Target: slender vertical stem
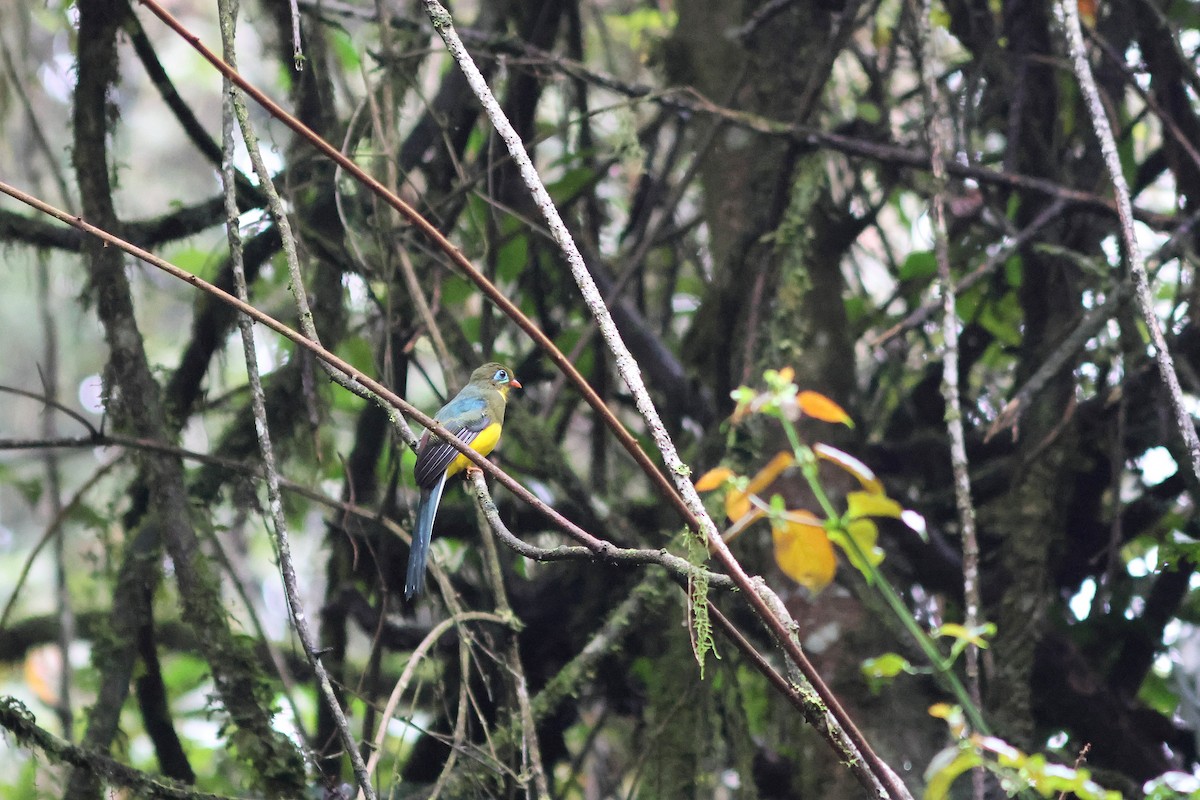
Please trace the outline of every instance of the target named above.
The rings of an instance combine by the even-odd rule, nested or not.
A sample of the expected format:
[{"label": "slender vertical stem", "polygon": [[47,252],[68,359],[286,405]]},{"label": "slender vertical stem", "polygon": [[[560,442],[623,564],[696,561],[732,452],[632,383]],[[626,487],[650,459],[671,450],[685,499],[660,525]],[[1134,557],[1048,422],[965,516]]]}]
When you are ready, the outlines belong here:
[{"label": "slender vertical stem", "polygon": [[[61,661],[56,711],[66,740],[73,741],[73,712],[71,698],[73,675],[70,659],[70,646],[75,637],[75,617],[70,595],[66,565],[65,531],[59,528],[54,538],[54,560],[55,592],[58,604],[59,630],[58,643]],[[55,402],[59,391],[59,361],[58,330],[51,296],[48,253],[38,252],[37,292],[44,338],[43,365],[40,370],[45,396]],[[59,458],[53,450],[48,450],[42,457],[46,480],[45,495],[52,517],[57,518],[62,514],[63,508]],[[47,440],[58,438],[57,415],[48,409],[42,416],[42,435]]]},{"label": "slender vertical stem", "polygon": [[[308,660],[314,670],[323,699],[330,709],[363,796],[368,800],[376,798],[366,766],[321,659],[301,600],[282,502],[279,476],[267,422],[265,399],[258,367],[252,319],[240,313],[238,319],[250,387],[254,420],[265,472],[270,513],[285,592],[294,626]],[[249,128],[248,117],[239,92],[226,77],[224,81],[223,147],[224,153],[221,175],[224,191],[228,238],[236,292],[239,299],[247,303],[248,293],[242,259],[233,165],[233,119],[237,116],[251,159],[268,194],[288,253],[289,267],[298,264],[282,205],[267,175],[255,138]],[[235,64],[234,43],[238,0],[219,0],[222,38],[226,62]],[[301,309],[301,325],[307,337],[316,341],[296,266],[293,270],[294,291]]]},{"label": "slender vertical stem", "polygon": [[[943,373],[941,388],[946,407],[945,416],[949,436],[955,495],[963,545],[963,572],[966,627],[973,632],[978,626],[981,605],[979,583],[979,555],[975,511],[972,498],[959,384],[959,328],[954,277],[951,271],[946,221],[946,146],[949,138],[945,129],[937,80],[940,64],[932,52],[933,34],[930,24],[931,0],[913,0],[917,30],[915,46],[923,51],[920,60],[927,108],[926,121],[935,189],[930,200],[933,219],[933,232],[940,293],[942,297]],[[976,705],[981,705],[978,647],[971,643],[966,650],[966,668],[968,688]]]},{"label": "slender vertical stem", "polygon": [[1129,188],[1124,176],[1113,133],[1093,76],[1083,38],[1077,3],[1073,0],[1059,0],[1058,8],[1074,70],[1083,94],[1114,190],[1125,255],[1133,281],[1138,305],[1149,332],[1160,374],[1167,389],[1178,427],[1191,459],[1194,474],[1200,479],[1200,441],[1190,414],[1185,405],[1182,391],[1154,304],[1144,260],[1136,237]]},{"label": "slender vertical stem", "polygon": [[[644,384],[638,364],[626,346],[598,288],[522,142],[454,28],[451,15],[437,0],[423,0],[427,13],[518,168],[519,173],[568,264],[584,302],[589,309],[642,418],[661,455],[668,475],[677,490],[667,496],[681,505],[690,526],[701,534],[715,557],[743,592],[745,600],[770,630],[780,648],[805,675],[830,709],[846,744],[866,763],[866,773],[855,774],[867,789],[882,786],[891,798],[909,797],[908,789],[878,756],[793,638],[795,623],[785,611],[779,612],[783,605],[766,601],[773,594],[761,582],[755,583],[727,547],[692,483],[690,467],[684,464]],[[651,477],[658,477],[657,470],[651,470]]]},{"label": "slender vertical stem", "polygon": [[[978,630],[981,605],[979,581],[979,551],[966,448],[959,384],[959,323],[953,274],[951,270],[946,222],[945,195],[947,189],[946,146],[949,138],[945,129],[937,77],[939,71],[937,59],[933,53],[934,37],[930,22],[932,0],[909,0],[914,11],[915,27],[914,47],[921,69],[926,108],[926,134],[929,144],[934,190],[930,199],[933,219],[934,248],[938,272],[938,289],[942,297],[943,370],[941,390],[945,404],[945,420],[949,437],[955,497],[963,549],[964,622],[969,632]],[[967,644],[965,655],[967,689],[975,709],[982,709],[979,666],[980,660],[979,647],[972,641]],[[982,800],[985,794],[984,769],[972,769],[973,794],[976,800]]]}]

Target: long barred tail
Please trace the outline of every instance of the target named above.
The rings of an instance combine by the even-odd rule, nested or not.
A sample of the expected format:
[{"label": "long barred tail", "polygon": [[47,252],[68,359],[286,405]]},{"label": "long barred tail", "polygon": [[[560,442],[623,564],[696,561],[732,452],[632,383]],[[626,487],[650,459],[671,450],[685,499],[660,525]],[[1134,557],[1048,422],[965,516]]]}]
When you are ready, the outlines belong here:
[{"label": "long barred tail", "polygon": [[423,590],[428,553],[432,535],[433,524],[448,476],[444,473],[432,488],[422,490],[412,534],[412,544],[408,563],[404,597],[410,599]]}]

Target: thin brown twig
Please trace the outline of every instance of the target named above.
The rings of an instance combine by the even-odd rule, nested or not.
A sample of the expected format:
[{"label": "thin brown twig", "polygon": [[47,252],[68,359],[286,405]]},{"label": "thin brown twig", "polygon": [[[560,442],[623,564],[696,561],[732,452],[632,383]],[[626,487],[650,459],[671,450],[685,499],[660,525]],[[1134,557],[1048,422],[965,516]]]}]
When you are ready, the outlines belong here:
[{"label": "thin brown twig", "polygon": [[[22,439],[0,438],[0,451],[34,449],[92,449],[100,447],[116,447],[160,453],[221,468],[222,470],[262,478],[261,467],[227,458],[189,450],[170,444],[141,438],[108,433],[98,433],[92,436],[76,437],[60,437],[53,439]],[[353,503],[334,499],[315,490],[281,476],[281,485],[289,491],[326,506],[387,527],[391,533],[405,539],[409,535],[387,517],[380,517],[378,511],[364,508]]]},{"label": "thin brown twig", "polygon": [[[648,608],[662,597],[666,579],[662,572],[645,572],[641,579],[618,605],[609,612],[603,622],[578,653],[553,676],[531,700],[531,712],[535,723],[551,718],[568,699],[578,697],[582,685],[593,676],[601,663],[610,655],[632,628],[645,623]],[[511,713],[497,728],[490,740],[494,751],[502,754],[516,745],[519,740],[522,721],[517,714]],[[448,795],[463,796],[478,794],[478,787],[472,783],[473,774],[467,770],[460,770],[446,782]]]},{"label": "thin brown twig", "polygon": [[63,413],[80,424],[93,436],[99,435],[100,432],[85,416],[52,397],[16,387],[4,385],[0,385],[0,392],[24,397],[35,400],[47,406]]},{"label": "thin brown twig", "polygon": [[[446,255],[448,259],[533,340],[559,369],[567,373],[579,392],[609,427],[618,441],[647,475],[656,488],[690,525],[695,523],[692,513],[633,436],[621,423],[571,362],[545,333],[471,263],[449,239],[410,205],[241,76],[205,45],[155,0],[137,0],[186,41],[211,64],[272,115],[341,167],[363,185],[390,205]],[[447,433],[442,429],[437,435],[445,437]],[[388,395],[379,395],[390,402]],[[350,375],[361,375],[355,370]]]},{"label": "thin brown twig", "polygon": [[[287,519],[283,508],[280,477],[271,439],[251,317],[239,313],[238,322],[251,397],[251,405],[267,488],[268,506],[283,587],[294,629],[316,678],[319,691],[339,733],[361,791],[367,800],[375,800],[376,796],[365,762],[322,658],[303,603],[291,550]],[[319,342],[308,305],[298,258],[287,215],[264,162],[243,98],[226,78],[224,84],[222,116],[222,159],[221,178],[224,190],[227,235],[237,298],[248,305],[248,290],[243,262],[233,163],[234,151],[233,129],[235,118],[240,127],[247,153],[268,199],[270,210],[278,225],[291,279],[290,284],[305,336]],[[239,0],[218,0],[221,36],[226,59],[232,64],[236,64],[234,47]],[[297,69],[300,65],[299,17],[293,1],[293,20]]]},{"label": "thin brown twig", "polygon": [[[1091,743],[1089,742],[1083,745],[1078,753],[1074,763],[1074,769],[1078,771],[1086,761],[1091,748]],[[1063,790],[1057,795],[1057,800],[1066,800],[1068,794],[1067,790]]]},{"label": "thin brown twig", "polygon": [[690,471],[681,459],[642,380],[640,370],[628,350],[578,250],[523,145],[455,31],[450,14],[435,0],[422,0],[432,22],[518,166],[521,177],[550,228],[568,264],[588,308],[592,312],[619,371],[666,464],[684,506],[689,512],[689,527],[700,533],[717,559],[744,592],[747,601],[771,631],[791,662],[807,676],[837,720],[837,731],[842,747],[856,753],[854,774],[866,788],[878,794],[899,798],[909,796],[906,788],[872,748],[799,647],[792,634],[795,625],[777,597],[760,582],[752,580],[726,546],[690,480]]},{"label": "thin brown twig", "polygon": [[1092,40],[1106,57],[1119,69],[1130,89],[1138,95],[1160,121],[1177,144],[1185,151],[1192,162],[1193,167],[1200,170],[1200,152],[1179,126],[1174,117],[1165,110],[1151,92],[1143,88],[1139,83],[1135,74],[1130,70],[1122,56],[1111,43],[1092,28],[1087,28],[1084,32],[1088,39]]},{"label": "thin brown twig", "polygon": [[[15,94],[25,114],[29,133],[33,141],[34,148],[39,151],[45,160],[45,164],[65,206],[70,208],[74,206],[71,189],[60,163],[59,154],[49,142],[26,87],[40,84],[19,74],[13,59],[9,44],[4,37],[0,37],[0,51],[7,80],[6,90]],[[30,172],[34,171],[33,163],[27,159],[25,163]]]},{"label": "thin brown twig", "polygon": [[4,182],[0,182],[0,191],[42,212],[91,235],[211,295],[342,371],[348,376],[351,384],[376,396],[446,441],[470,460],[493,476],[524,502],[544,514],[567,533],[584,542],[600,541],[561,515],[497,466],[464,443],[438,422],[380,383],[335,354],[274,318],[199,277],[107,231],[59,209]]},{"label": "thin brown twig", "polygon": [[[462,38],[481,48],[488,48],[490,58],[496,53],[523,56],[527,62],[542,68],[550,67],[571,78],[579,79],[626,97],[658,103],[663,107],[687,113],[712,115],[739,128],[813,147],[820,147],[844,154],[923,171],[930,169],[930,154],[896,144],[886,143],[759,116],[723,106],[704,97],[690,87],[662,90],[646,85],[624,81],[572,59],[520,42],[467,28],[460,30]],[[1024,190],[1060,199],[1067,202],[1116,214],[1116,204],[1100,195],[1071,188],[1042,178],[951,161],[945,164],[948,173],[956,178],[974,180],[982,184]],[[336,0],[299,0],[302,6],[317,13],[334,14],[378,22],[379,16],[369,9]],[[1168,228],[1174,216],[1139,208],[1135,210],[1135,217],[1158,229]],[[517,64],[521,60],[508,58],[506,63]],[[401,23],[411,26],[412,22],[406,19]],[[1152,2],[1143,3],[1153,9]]]},{"label": "thin brown twig", "polygon": [[722,539],[690,479],[690,470],[683,462],[642,380],[639,366],[630,353],[576,245],[517,134],[455,30],[450,13],[436,0],[422,0],[432,23],[518,167],[523,182],[551,230],[583,298],[613,356],[618,371],[634,399],[634,403],[658,449],[678,493],[673,495],[685,512],[689,527],[702,536],[711,551],[744,594],[746,601],[772,632],[790,661],[804,673],[836,720],[841,752],[847,749],[855,752],[853,775],[870,791],[895,798],[910,797],[906,787],[875,752],[793,638],[795,624],[778,597],[763,584],[749,576]]},{"label": "thin brown twig", "polygon": [[[585,531],[539,499],[499,467],[464,444],[437,422],[373,379],[360,372],[347,362],[275,319],[202,279],[77,217],[72,216],[0,181],[0,191],[129,253],[151,265],[210,294],[343,371],[355,381],[435,433],[443,437],[522,500],[545,515],[562,530],[583,544],[589,557],[628,563],[656,563],[673,572],[696,569],[684,560],[658,550],[632,550],[620,548]],[[86,437],[65,437],[59,440],[21,439],[0,440],[0,449],[37,449],[51,447],[79,447],[112,444],[143,447],[224,465],[235,463],[178,449],[161,443],[112,435],[95,435]],[[531,559],[543,555],[545,560],[558,560],[560,553],[567,552],[562,557],[578,558],[584,555],[560,548],[539,553],[513,537],[513,542],[522,547]],[[714,573],[710,576],[714,586],[729,586],[729,578]],[[288,488],[300,488],[293,483]]]},{"label": "thin brown twig", "polygon": [[383,745],[387,735],[389,724],[393,717],[400,700],[407,690],[422,659],[438,640],[452,628],[459,627],[468,622],[489,622],[500,626],[513,627],[513,620],[497,614],[485,612],[468,611],[451,615],[434,626],[411,653],[403,671],[394,686],[385,705],[367,764],[368,773],[373,775],[383,752]]},{"label": "thin brown twig", "polygon": [[1094,336],[1103,328],[1116,312],[1127,293],[1118,288],[1101,305],[1091,310],[1043,362],[1036,372],[1027,380],[1005,405],[984,436],[985,443],[1002,431],[1016,428],[1023,413],[1036,394],[1067,365],[1071,358]]},{"label": "thin brown twig", "polygon": [[253,587],[257,586],[244,553],[237,546],[229,546],[223,538],[241,535],[253,509],[247,505],[236,508],[234,520],[227,531],[213,530],[210,541],[217,559],[227,572],[235,592],[241,601],[255,634],[261,645],[282,686],[282,693],[293,715],[293,720],[306,753],[310,756],[310,732],[297,702],[299,691],[286,659],[278,644],[270,639],[263,620],[266,615],[260,606]]},{"label": "thin brown twig", "polygon": [[[793,683],[779,673],[742,633],[711,601],[708,610],[709,616],[715,625],[769,683],[803,715],[805,719],[826,741],[835,751],[839,751],[842,743],[833,732],[836,724],[828,709],[815,699],[812,693],[812,687]],[[852,754],[846,753],[847,758]]]}]

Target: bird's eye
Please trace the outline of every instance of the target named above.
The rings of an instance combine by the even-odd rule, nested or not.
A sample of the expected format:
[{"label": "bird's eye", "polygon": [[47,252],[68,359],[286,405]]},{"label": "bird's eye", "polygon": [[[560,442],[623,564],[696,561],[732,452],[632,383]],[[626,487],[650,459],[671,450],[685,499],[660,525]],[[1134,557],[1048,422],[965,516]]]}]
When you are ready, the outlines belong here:
[{"label": "bird's eye", "polygon": [[497,382],[507,382],[509,379],[507,372],[503,369],[499,369],[501,370],[497,370],[492,379]]}]

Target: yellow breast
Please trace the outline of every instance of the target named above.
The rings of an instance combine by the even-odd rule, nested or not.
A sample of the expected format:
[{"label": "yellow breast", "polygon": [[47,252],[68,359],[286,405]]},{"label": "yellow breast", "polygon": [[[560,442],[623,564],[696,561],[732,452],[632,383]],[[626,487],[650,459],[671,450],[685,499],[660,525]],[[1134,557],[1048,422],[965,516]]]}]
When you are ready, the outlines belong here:
[{"label": "yellow breast", "polygon": [[[501,431],[501,425],[493,423],[483,430],[470,444],[471,448],[485,456],[491,453],[500,439]],[[460,453],[451,462],[447,470],[447,476],[450,477],[474,465],[467,457]]]}]

